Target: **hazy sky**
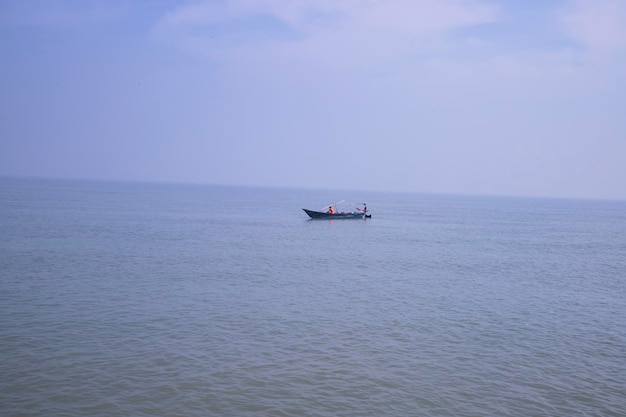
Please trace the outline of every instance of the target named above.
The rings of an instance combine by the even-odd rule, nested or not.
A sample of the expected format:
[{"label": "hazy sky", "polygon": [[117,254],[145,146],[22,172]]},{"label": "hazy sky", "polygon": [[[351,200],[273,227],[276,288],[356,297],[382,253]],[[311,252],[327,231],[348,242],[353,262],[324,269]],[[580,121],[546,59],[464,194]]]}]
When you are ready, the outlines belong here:
[{"label": "hazy sky", "polygon": [[626,199],[626,0],[237,0],[182,1],[146,0],[0,0],[0,175],[57,177],[395,191]]}]

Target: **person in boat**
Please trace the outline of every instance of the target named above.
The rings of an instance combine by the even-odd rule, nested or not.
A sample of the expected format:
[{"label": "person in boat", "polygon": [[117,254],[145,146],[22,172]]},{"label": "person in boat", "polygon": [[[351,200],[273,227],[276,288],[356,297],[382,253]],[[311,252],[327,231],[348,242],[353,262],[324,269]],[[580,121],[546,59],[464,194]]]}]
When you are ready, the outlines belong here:
[{"label": "person in boat", "polygon": [[330,214],[335,214],[335,211],[333,207],[331,206],[330,205],[327,213]]},{"label": "person in boat", "polygon": [[364,208],[362,209],[357,207],[357,211],[361,213],[367,213],[367,207],[364,203]]}]

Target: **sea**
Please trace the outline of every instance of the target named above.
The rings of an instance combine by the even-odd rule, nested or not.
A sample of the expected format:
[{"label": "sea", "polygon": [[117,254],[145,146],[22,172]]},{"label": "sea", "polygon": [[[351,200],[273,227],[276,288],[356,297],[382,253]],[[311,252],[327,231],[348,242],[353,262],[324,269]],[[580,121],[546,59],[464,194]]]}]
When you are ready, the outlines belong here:
[{"label": "sea", "polygon": [[[324,416],[626,416],[626,201],[614,201],[421,194],[39,179],[0,178],[0,416]],[[310,220],[301,208],[315,209],[343,198],[348,211],[364,201],[373,217],[360,220]]]}]

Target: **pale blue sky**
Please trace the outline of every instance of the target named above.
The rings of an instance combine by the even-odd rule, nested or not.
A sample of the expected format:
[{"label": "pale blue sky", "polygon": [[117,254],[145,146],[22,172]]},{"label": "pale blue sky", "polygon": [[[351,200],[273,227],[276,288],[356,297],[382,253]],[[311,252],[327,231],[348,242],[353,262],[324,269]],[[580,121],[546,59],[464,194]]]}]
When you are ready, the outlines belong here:
[{"label": "pale blue sky", "polygon": [[620,0],[231,0],[191,1],[53,0],[0,0],[0,175],[394,191],[626,199],[626,1]]}]

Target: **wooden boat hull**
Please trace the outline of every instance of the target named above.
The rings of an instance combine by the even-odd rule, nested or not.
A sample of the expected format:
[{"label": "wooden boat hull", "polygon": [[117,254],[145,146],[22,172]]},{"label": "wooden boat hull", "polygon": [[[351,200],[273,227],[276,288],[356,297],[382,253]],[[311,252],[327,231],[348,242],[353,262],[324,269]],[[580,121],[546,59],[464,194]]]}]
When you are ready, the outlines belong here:
[{"label": "wooden boat hull", "polygon": [[323,212],[305,209],[302,210],[312,219],[364,219],[366,212],[341,212],[332,214]]}]

